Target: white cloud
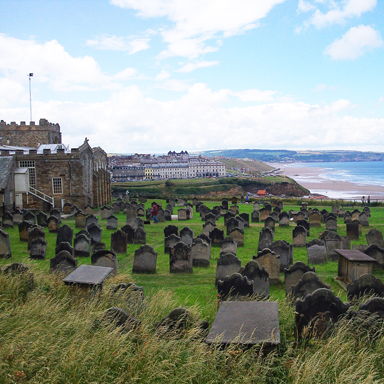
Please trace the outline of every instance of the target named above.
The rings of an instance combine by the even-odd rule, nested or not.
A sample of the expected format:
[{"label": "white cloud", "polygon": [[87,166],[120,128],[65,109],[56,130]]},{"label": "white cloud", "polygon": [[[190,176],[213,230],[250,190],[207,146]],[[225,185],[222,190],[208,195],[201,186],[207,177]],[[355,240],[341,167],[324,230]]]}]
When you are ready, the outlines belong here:
[{"label": "white cloud", "polygon": [[97,37],[93,40],[87,40],[86,45],[94,47],[100,50],[128,51],[130,55],[146,49],[150,48],[148,43],[150,39],[146,38],[132,38],[120,37],[112,35],[102,35]]},{"label": "white cloud", "polygon": [[162,35],[164,40],[168,45],[167,49],[162,55],[163,57],[174,56],[181,56],[191,58],[196,58],[202,54],[214,51],[217,47],[204,46],[209,39],[217,38],[217,34],[226,37],[241,34],[250,29],[256,28],[259,24],[259,20],[265,18],[271,9],[286,0],[265,0],[261,1],[247,0],[135,0],[110,0],[111,3],[120,7],[133,9],[137,11],[139,16],[146,18],[165,17],[174,23],[174,27],[163,31]]},{"label": "white cloud", "polygon": [[137,74],[137,70],[134,68],[126,68],[126,69],[118,73],[113,76],[114,79],[123,81],[128,80],[135,76]]},{"label": "white cloud", "polygon": [[368,26],[360,25],[360,26],[349,29],[341,38],[336,40],[325,49],[325,54],[329,55],[334,60],[353,60],[365,54],[369,50],[383,46],[383,41],[379,32]]},{"label": "white cloud", "polygon": [[199,62],[193,63],[188,63],[176,71],[179,72],[191,72],[195,70],[196,69],[204,68],[218,65],[220,63],[217,61],[203,61]]},{"label": "white cloud", "polygon": [[232,91],[229,92],[229,94],[239,98],[240,101],[245,102],[270,102],[274,101],[274,96],[278,93],[275,91],[262,91],[255,89],[249,89],[251,90],[240,91],[236,92]]},{"label": "white cloud", "polygon": [[158,81],[163,81],[169,78],[170,77],[170,73],[168,71],[164,70],[163,70],[156,76],[155,80]]},{"label": "white cloud", "polygon": [[[329,0],[322,1],[312,0],[312,2],[304,0],[299,0],[298,7],[298,12],[307,12],[315,9],[311,18],[305,22],[305,26],[313,25],[319,29],[334,24],[344,24],[347,19],[359,17],[364,13],[373,10],[377,4],[377,0],[345,0],[341,1]],[[327,8],[325,12],[322,12],[318,7],[319,3]]]}]

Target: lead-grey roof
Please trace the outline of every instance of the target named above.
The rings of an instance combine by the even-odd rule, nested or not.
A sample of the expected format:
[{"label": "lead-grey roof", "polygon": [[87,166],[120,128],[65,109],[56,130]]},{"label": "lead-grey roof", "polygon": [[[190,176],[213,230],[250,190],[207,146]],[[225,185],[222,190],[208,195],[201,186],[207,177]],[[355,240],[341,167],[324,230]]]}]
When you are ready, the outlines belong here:
[{"label": "lead-grey roof", "polygon": [[13,161],[13,157],[11,156],[1,156],[0,159],[0,189],[4,189],[6,185],[7,178],[11,170],[11,165]]}]

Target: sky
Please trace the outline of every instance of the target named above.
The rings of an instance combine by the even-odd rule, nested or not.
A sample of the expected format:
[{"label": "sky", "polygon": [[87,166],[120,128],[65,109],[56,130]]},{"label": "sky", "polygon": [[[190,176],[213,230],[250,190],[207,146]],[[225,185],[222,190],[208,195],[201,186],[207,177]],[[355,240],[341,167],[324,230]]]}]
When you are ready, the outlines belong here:
[{"label": "sky", "polygon": [[0,8],[0,121],[30,121],[29,80],[31,85],[32,105],[32,120],[38,122],[41,117],[60,125],[63,143],[75,147],[81,145],[87,136],[92,147],[101,146],[107,153],[165,153],[171,150],[198,151],[202,150],[248,148],[305,150],[344,149],[384,152],[384,0],[96,0],[1,0]]}]

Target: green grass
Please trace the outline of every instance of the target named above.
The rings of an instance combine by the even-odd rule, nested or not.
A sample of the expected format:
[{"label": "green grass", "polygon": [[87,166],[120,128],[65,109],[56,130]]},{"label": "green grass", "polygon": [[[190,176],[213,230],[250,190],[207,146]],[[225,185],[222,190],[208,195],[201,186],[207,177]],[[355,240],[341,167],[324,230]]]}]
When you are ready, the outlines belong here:
[{"label": "green grass", "polygon": [[[48,246],[46,260],[30,261],[27,244],[19,242],[18,228],[8,229],[12,250],[12,259],[0,259],[0,268],[12,262],[23,262],[34,272],[34,289],[29,291],[21,279],[0,274],[0,383],[30,382],[35,383],[237,383],[378,383],[384,380],[382,358],[384,351],[384,339],[381,323],[367,325],[348,322],[339,325],[330,339],[314,340],[297,344],[294,337],[294,311],[285,298],[284,275],[280,274],[280,283],[272,287],[270,301],[278,301],[280,322],[281,345],[271,354],[262,353],[258,347],[243,351],[235,346],[225,349],[207,347],[194,328],[181,335],[160,338],[153,330],[153,324],[179,305],[188,308],[196,318],[208,320],[211,326],[217,311],[217,290],[214,285],[219,248],[212,247],[211,264],[208,268],[194,268],[192,275],[169,274],[169,255],[164,254],[164,227],[171,223],[167,222],[146,226],[147,242],[158,252],[157,273],[153,275],[132,274],[134,252],[138,245],[128,245],[127,253],[118,255],[119,274],[106,280],[102,295],[92,299],[82,291],[64,285],[59,277],[49,273],[49,259],[54,257],[56,235],[45,230]],[[112,298],[110,293],[114,284],[131,281],[144,287],[147,304],[145,311],[134,315],[142,321],[142,329],[124,334],[112,329],[93,329],[92,324],[108,307],[115,306],[131,311],[125,298]],[[256,254],[259,235],[264,223],[256,223],[245,229],[245,246],[238,248],[237,254],[244,266]],[[345,303],[346,293],[335,280],[337,273],[337,262],[330,262],[316,266],[316,273]],[[365,234],[372,226],[384,232],[384,207],[371,208],[370,228],[364,228],[360,241],[352,241],[352,244],[366,244]],[[188,225],[196,235],[202,232],[202,222],[198,214],[194,213],[194,218],[186,222],[174,222],[180,229]],[[276,227],[275,240],[283,239],[292,242],[292,227]],[[306,248],[294,248],[294,261],[307,262]],[[109,250],[111,231],[106,229],[106,221],[98,220],[103,230],[103,240]],[[320,228],[312,228],[308,241],[317,237],[325,229],[324,225]],[[338,218],[338,233],[343,236],[347,233],[343,220]],[[241,212],[251,213],[253,205],[239,204]],[[126,222],[123,213],[117,215],[120,229]],[[90,264],[90,258],[78,258],[79,264]],[[383,270],[374,270],[375,277],[384,278]],[[216,223],[220,229],[224,229],[223,217]],[[73,220],[63,220],[76,231]],[[288,205],[284,209],[298,210],[298,206]],[[219,202],[205,202],[210,209]],[[164,206],[166,201],[156,200]]]}]

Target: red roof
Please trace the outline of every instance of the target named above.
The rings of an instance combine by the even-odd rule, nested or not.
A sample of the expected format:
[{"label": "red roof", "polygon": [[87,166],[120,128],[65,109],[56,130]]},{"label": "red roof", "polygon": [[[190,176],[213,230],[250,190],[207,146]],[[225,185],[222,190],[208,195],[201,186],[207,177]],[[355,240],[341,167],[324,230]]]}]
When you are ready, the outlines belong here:
[{"label": "red roof", "polygon": [[265,190],[258,190],[257,195],[261,196],[262,195],[267,195],[267,191]]}]

